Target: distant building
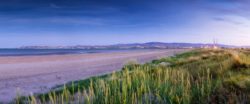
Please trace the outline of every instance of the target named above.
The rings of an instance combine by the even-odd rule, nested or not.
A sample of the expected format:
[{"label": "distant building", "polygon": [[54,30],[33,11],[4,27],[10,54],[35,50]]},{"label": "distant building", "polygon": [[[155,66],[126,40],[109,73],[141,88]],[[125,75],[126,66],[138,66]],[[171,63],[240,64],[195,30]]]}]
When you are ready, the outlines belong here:
[{"label": "distant building", "polygon": [[218,40],[215,40],[214,38],[213,45],[212,49],[219,49]]},{"label": "distant building", "polygon": [[220,48],[218,44],[217,45],[217,40],[215,40],[214,39],[213,44],[208,44],[203,46],[202,48],[207,49],[219,49]]}]

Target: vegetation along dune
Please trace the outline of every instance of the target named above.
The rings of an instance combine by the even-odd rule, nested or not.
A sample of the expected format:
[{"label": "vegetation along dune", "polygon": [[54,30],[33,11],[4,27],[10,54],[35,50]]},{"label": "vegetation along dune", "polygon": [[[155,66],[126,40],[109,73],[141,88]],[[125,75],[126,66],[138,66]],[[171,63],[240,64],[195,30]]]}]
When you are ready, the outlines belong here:
[{"label": "vegetation along dune", "polygon": [[237,104],[246,104],[250,103],[250,50],[232,49],[198,49],[171,57],[162,58],[143,64],[132,62],[123,66],[122,70],[105,75],[93,77],[88,79],[71,82],[67,84],[56,87],[49,92],[44,94],[33,95],[29,97],[19,97],[15,102],[22,103],[49,103],[53,104],[64,103],[77,103],[98,104],[102,103],[107,104],[127,104],[154,103],[177,104],[202,104],[206,103]]}]

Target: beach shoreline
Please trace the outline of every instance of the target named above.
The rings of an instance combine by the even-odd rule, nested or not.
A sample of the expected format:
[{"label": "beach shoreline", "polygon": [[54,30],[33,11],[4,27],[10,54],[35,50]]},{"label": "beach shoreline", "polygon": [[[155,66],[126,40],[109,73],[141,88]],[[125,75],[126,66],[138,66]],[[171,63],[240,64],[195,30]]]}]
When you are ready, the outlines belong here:
[{"label": "beach shoreline", "polygon": [[88,78],[94,76],[102,75],[104,74],[111,73],[114,71],[119,71],[125,63],[129,60],[134,59],[139,61],[137,62],[143,63],[151,61],[151,60],[163,57],[172,56],[176,54],[185,52],[191,49],[163,49],[159,50],[155,49],[156,50],[146,50],[122,52],[101,53],[81,54],[54,55],[25,56],[18,56],[0,57],[0,102],[8,102],[14,99],[19,92],[22,95],[29,95],[32,93],[42,93],[47,92],[53,87],[57,85],[61,85],[71,81],[79,80]]}]

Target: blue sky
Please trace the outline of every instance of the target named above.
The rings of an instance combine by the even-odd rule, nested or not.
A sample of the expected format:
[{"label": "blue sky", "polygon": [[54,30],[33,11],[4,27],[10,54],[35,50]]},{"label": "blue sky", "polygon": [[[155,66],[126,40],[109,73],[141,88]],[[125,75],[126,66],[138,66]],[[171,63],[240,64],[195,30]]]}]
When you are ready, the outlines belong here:
[{"label": "blue sky", "polygon": [[160,42],[181,42],[204,43],[210,43],[216,38],[221,44],[240,45],[250,45],[250,4],[249,0],[0,0],[0,47],[5,48],[16,47],[28,45],[49,45],[53,46],[62,45],[101,45],[123,43],[136,43],[157,41]]}]

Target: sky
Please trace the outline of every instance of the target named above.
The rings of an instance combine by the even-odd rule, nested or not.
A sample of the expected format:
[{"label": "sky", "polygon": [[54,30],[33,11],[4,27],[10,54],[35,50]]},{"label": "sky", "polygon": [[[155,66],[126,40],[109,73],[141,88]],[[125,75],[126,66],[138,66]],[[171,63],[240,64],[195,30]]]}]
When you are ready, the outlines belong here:
[{"label": "sky", "polygon": [[11,48],[23,46],[40,45],[58,46],[77,45],[105,45],[123,43],[165,42],[205,43],[211,43],[216,39],[220,44],[237,45],[250,45],[250,0],[0,0],[0,48]]}]

